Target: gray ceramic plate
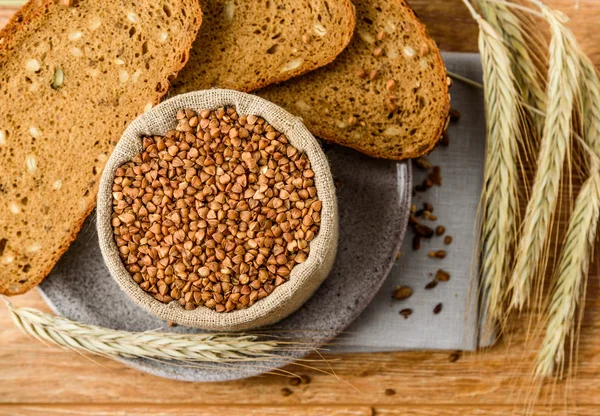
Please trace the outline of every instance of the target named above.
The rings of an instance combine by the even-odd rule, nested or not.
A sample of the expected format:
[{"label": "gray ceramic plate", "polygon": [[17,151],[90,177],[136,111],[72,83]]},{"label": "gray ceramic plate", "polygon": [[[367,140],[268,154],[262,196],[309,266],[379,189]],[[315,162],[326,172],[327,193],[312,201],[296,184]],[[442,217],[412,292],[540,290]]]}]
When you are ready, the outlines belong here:
[{"label": "gray ceramic plate", "polygon": [[[402,242],[409,212],[411,184],[410,164],[372,159],[349,149],[336,146],[328,149],[327,153],[338,188],[340,232],[338,253],[332,272],[320,288],[300,310],[266,331],[276,330],[278,335],[310,343],[313,348],[327,343],[344,330],[363,310],[375,295],[387,276]],[[183,332],[193,332],[198,330],[182,327],[168,328],[165,322],[146,312],[131,301],[110,276],[102,260],[95,229],[93,214],[86,222],[79,236],[48,277],[39,287],[40,293],[55,312],[74,320],[121,330],[140,331],[159,329]],[[306,355],[307,350],[286,352],[280,359],[258,364],[245,363],[224,365],[214,364],[193,367],[141,359],[121,359],[126,365],[158,376],[187,381],[222,381],[254,376],[280,367]]]}]

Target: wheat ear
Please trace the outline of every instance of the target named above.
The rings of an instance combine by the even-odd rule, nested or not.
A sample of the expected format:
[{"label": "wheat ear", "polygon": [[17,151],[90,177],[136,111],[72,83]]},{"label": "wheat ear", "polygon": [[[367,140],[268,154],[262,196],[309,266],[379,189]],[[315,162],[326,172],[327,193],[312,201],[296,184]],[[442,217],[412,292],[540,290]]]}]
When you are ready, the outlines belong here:
[{"label": "wheat ear", "polygon": [[577,50],[576,42],[571,32],[563,26],[561,17],[553,10],[536,1],[542,12],[544,19],[549,23],[551,35],[547,93],[547,109],[542,140],[538,157],[537,170],[530,199],[527,206],[522,233],[516,254],[516,262],[509,285],[511,307],[520,310],[529,300],[533,280],[538,274],[542,275],[545,262],[545,249],[550,228],[557,204],[564,160],[569,150],[571,135],[572,110],[578,85],[577,59],[573,55],[573,51]]},{"label": "wheat ear", "polygon": [[[544,55],[542,51],[542,42],[527,35],[527,29],[524,25],[525,23],[504,4],[495,0],[478,0],[479,7],[483,12],[487,20],[494,29],[503,36],[511,53],[511,60],[514,70],[516,79],[524,102],[542,112],[546,112],[546,95],[544,89],[545,80],[538,68],[545,65],[541,62],[534,62],[534,57],[539,61]],[[539,137],[543,136],[544,117],[537,112],[530,112]]]},{"label": "wheat ear", "polygon": [[506,285],[512,262],[511,254],[515,240],[518,209],[518,171],[516,163],[520,130],[520,113],[519,96],[511,69],[510,54],[501,36],[471,8],[470,9],[479,26],[479,48],[482,60],[487,133],[486,144],[486,158],[484,178],[484,186],[482,194],[483,210],[481,241],[483,245],[483,255],[481,267],[483,278],[483,292],[487,295],[484,316],[491,324],[503,316]]},{"label": "wheat ear", "polygon": [[261,340],[255,335],[199,334],[185,334],[158,332],[153,331],[136,333],[116,330],[75,322],[62,317],[48,314],[29,308],[19,308],[6,301],[11,317],[19,329],[43,342],[47,342],[70,349],[114,358],[125,357],[148,358],[162,360],[175,360],[187,362],[220,362],[224,363],[273,359],[282,357],[274,355],[275,350],[291,350],[296,348],[294,343],[271,340]]},{"label": "wheat ear", "polygon": [[565,354],[565,342],[568,336],[573,336],[575,332],[575,312],[585,291],[590,260],[595,242],[600,211],[600,83],[595,67],[583,54],[581,58],[582,76],[586,86],[581,91],[584,129],[584,140],[590,154],[590,176],[584,183],[576,200],[574,210],[568,227],[564,246],[556,272],[552,296],[549,307],[549,319],[542,347],[537,356],[534,374],[538,377],[551,377],[557,367],[562,374],[564,368]]}]

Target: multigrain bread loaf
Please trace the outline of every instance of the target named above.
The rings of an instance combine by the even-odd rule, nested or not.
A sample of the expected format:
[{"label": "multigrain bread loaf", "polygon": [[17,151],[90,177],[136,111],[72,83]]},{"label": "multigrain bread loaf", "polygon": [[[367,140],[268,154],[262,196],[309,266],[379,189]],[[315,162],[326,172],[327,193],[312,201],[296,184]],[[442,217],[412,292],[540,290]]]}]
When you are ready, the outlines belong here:
[{"label": "multigrain bread loaf", "polygon": [[354,8],[349,0],[257,0],[253,1],[233,0],[200,0],[204,15],[202,27],[190,53],[189,62],[179,75],[170,92],[179,93],[218,87],[246,91],[258,89],[272,83],[283,81],[315,69],[329,63],[344,49],[351,39],[355,24]]},{"label": "multigrain bread loaf", "polygon": [[27,3],[0,33],[0,293],[10,295],[22,293],[39,283],[45,277],[76,235],[84,220],[94,207],[99,180],[104,164],[127,124],[146,109],[157,103],[167,90],[170,80],[185,63],[201,22],[201,11],[197,0],[121,0],[107,5],[96,0],[79,0],[69,7],[54,1]]},{"label": "multigrain bread loaf", "polygon": [[401,159],[417,157],[431,150],[440,137],[446,122],[449,109],[448,87],[445,68],[435,43],[429,38],[423,25],[403,0],[378,1],[374,0],[355,0],[357,22],[355,36],[349,45],[332,64],[276,86],[271,86],[258,92],[263,97],[302,117],[305,124],[313,134],[333,142],[354,148],[371,156],[390,159]]}]

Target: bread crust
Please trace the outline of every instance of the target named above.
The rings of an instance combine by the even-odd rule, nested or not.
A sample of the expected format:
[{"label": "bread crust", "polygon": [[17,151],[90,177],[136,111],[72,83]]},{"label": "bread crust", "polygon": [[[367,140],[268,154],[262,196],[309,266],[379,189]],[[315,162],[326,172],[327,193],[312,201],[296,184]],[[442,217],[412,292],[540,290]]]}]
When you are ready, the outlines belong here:
[{"label": "bread crust", "polygon": [[[0,56],[12,47],[17,33],[28,29],[28,27],[35,24],[37,19],[44,17],[54,4],[52,0],[45,0],[41,5],[37,5],[35,0],[30,0],[12,17],[8,23],[0,32],[0,39],[5,39],[0,45]],[[87,217],[91,214],[95,207],[96,202],[95,197],[81,215],[73,224],[71,228],[71,232],[56,251],[54,256],[49,257],[48,267],[36,275],[32,276],[25,283],[21,284],[18,290],[10,290],[6,282],[0,279],[0,294],[8,296],[23,294],[35,287],[50,273],[55,265],[76,238],[82,227]],[[184,60],[174,60],[171,75],[160,81],[162,85],[169,85],[169,78],[176,76],[179,71],[185,66],[189,57],[189,51],[196,36],[191,36],[189,42],[184,48],[186,51]],[[167,93],[168,87],[159,91],[151,100],[153,105],[158,104],[163,96]],[[197,33],[202,22],[202,12],[199,5],[197,7],[197,24],[195,30]],[[190,20],[195,17],[191,15]]]}]

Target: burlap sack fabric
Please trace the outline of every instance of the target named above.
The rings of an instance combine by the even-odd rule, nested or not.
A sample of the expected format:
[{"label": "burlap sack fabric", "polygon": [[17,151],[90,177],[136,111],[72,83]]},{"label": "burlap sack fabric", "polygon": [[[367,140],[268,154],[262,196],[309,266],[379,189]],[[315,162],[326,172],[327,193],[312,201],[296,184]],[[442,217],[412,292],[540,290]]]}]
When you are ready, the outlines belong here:
[{"label": "burlap sack fabric", "polygon": [[[334,186],[328,162],[317,141],[297,118],[275,105],[259,97],[230,90],[214,89],[180,95],[166,101],[145,113],[132,122],[124,133],[105,167],[101,180],[97,203],[97,224],[100,248],[105,262],[111,274],[125,292],[139,305],[163,319],[172,321],[182,325],[217,331],[236,331],[247,330],[274,323],[286,317],[298,309],[314,293],[330,272],[336,255],[338,232],[337,205]],[[191,108],[195,110],[214,109],[231,105],[235,106],[239,114],[261,116],[276,129],[286,135],[292,145],[307,154],[315,174],[314,180],[319,198],[322,202],[320,233],[310,243],[310,251],[307,260],[292,269],[289,281],[279,286],[269,295],[248,308],[227,313],[218,313],[206,307],[199,307],[188,312],[176,301],[164,305],[141,289],[125,268],[119,256],[111,225],[112,203],[112,185],[117,168],[131,159],[142,150],[142,137],[153,135],[163,135],[177,126],[176,114],[179,109]]]}]

